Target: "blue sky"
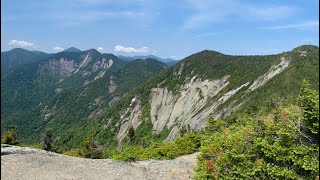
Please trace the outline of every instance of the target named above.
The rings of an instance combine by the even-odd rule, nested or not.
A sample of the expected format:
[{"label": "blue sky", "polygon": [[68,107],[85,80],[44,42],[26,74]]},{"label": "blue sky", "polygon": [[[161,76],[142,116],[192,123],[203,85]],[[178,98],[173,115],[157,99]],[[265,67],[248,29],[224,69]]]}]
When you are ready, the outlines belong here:
[{"label": "blue sky", "polygon": [[176,59],[181,59],[196,52],[207,49],[219,51],[226,54],[240,55],[263,54],[272,54],[290,50],[297,46],[304,44],[311,44],[319,46],[319,0],[271,0],[267,1],[245,0],[116,0],[2,0],[1,5],[1,52],[6,51],[16,47],[20,47],[31,50],[38,50],[46,52],[57,52],[69,47],[73,46],[83,50],[94,48],[102,52],[126,55],[143,55],[152,54],[162,57],[170,57]]}]

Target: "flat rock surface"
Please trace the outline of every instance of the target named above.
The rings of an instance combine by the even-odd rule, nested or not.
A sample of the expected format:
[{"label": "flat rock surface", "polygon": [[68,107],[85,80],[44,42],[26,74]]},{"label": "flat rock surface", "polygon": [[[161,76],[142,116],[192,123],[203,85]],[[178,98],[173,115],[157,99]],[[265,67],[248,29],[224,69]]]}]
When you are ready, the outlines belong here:
[{"label": "flat rock surface", "polygon": [[86,179],[127,180],[155,180],[159,179],[168,180],[174,179],[179,180],[192,179],[194,173],[193,169],[197,161],[196,157],[198,153],[180,157],[172,160],[152,160],[132,162],[126,162],[107,159],[89,159],[69,156],[32,148],[7,145],[1,145],[1,179],[5,180],[26,179],[43,180],[50,179],[73,179],[82,180]]}]

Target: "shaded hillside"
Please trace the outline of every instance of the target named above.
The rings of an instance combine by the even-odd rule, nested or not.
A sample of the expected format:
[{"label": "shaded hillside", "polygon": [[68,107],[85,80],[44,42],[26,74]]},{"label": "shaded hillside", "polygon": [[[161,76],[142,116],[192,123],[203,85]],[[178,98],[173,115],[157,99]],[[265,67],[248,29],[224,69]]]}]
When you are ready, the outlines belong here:
[{"label": "shaded hillside", "polygon": [[[34,143],[38,142],[40,134],[48,127],[54,128],[54,144],[65,150],[81,147],[86,139],[91,138],[99,144],[108,146],[112,152],[117,146],[122,146],[130,143],[129,130],[133,128],[135,141],[142,146],[147,146],[157,140],[171,141],[177,137],[183,129],[201,131],[206,127],[208,118],[219,119],[224,119],[235,112],[244,111],[254,114],[264,113],[276,106],[280,98],[290,102],[296,101],[302,79],[306,79],[312,84],[311,89],[317,89],[319,84],[319,48],[314,46],[300,46],[291,51],[275,55],[261,56],[232,56],[213,51],[203,51],[192,55],[180,61],[175,66],[165,69],[164,64],[155,60],[138,60],[128,63],[117,59],[111,54],[108,58],[94,50],[87,51],[79,54],[69,53],[65,54],[59,53],[41,65],[38,71],[42,80],[49,84],[37,99],[36,89],[34,95],[30,100],[30,104],[40,104],[29,111],[21,111],[17,109],[20,105],[11,113],[8,104],[21,101],[22,95],[13,102],[9,97],[19,97],[20,93],[10,94],[15,91],[3,91],[4,101],[0,102],[8,107],[2,110],[2,129],[6,129],[12,124],[18,125],[18,133],[25,142]],[[17,89],[24,88],[29,85],[31,89],[35,87],[27,78],[21,88],[17,86],[23,82],[16,83]],[[3,79],[2,88],[6,89],[9,84],[9,79]],[[38,77],[31,82],[41,82]],[[11,77],[18,77],[18,72]]]},{"label": "shaded hillside", "polygon": [[178,62],[179,61],[169,58],[161,58],[153,55],[139,56],[128,56],[118,55],[118,58],[122,59],[126,61],[130,61],[138,59],[146,60],[147,59],[155,59],[162,62],[166,63],[168,66],[172,66]]},{"label": "shaded hillside", "polygon": [[230,115],[233,111],[245,110],[254,113],[259,113],[259,109],[263,109],[266,111],[276,105],[279,97],[288,101],[293,101],[298,97],[301,80],[306,78],[312,85],[313,90],[318,88],[319,69],[319,52],[318,47],[312,46],[301,46],[289,52],[276,55],[266,56],[231,56],[211,51],[204,51],[190,56],[184,59],[174,66],[161,73],[157,76],[126,96],[110,110],[101,115],[99,120],[101,124],[108,124],[108,128],[101,129],[96,138],[101,142],[108,141],[104,135],[110,136],[111,131],[117,136],[118,142],[125,140],[129,127],[133,126],[138,134],[143,134],[151,142],[154,137],[160,136],[168,141],[173,139],[177,136],[180,129],[188,127],[199,131],[205,127],[209,117],[220,118]]},{"label": "shaded hillside", "polygon": [[71,134],[72,130],[80,125],[85,121],[89,121],[106,109],[113,103],[120,99],[123,94],[137,86],[160,71],[166,68],[165,64],[155,60],[125,62],[110,54],[102,54],[97,51],[92,49],[87,51],[79,52],[64,52],[58,53],[40,63],[35,63],[19,67],[13,70],[6,78],[2,79],[1,86],[2,91],[1,96],[1,106],[2,104],[1,114],[2,118],[1,125],[2,130],[6,129],[12,124],[16,124],[19,128],[19,132],[21,139],[25,142],[37,142],[45,127],[54,127],[56,134],[63,140],[67,140]]},{"label": "shaded hillside", "polygon": [[18,65],[25,64],[33,63],[34,62],[38,62],[50,56],[51,55],[40,51],[30,51],[20,48],[16,48],[9,51],[1,53],[1,77],[9,71],[9,70]]}]

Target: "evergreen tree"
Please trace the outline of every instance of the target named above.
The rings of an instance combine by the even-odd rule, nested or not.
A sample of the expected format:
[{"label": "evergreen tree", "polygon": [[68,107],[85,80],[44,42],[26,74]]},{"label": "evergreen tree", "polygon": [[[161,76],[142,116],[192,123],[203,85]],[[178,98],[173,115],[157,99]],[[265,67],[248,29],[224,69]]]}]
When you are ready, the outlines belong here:
[{"label": "evergreen tree", "polygon": [[45,131],[43,135],[42,142],[42,144],[45,150],[51,150],[52,148],[52,142],[53,130],[52,128],[49,128],[45,129]]},{"label": "evergreen tree", "polygon": [[135,136],[135,130],[133,126],[130,126],[128,130],[128,135],[130,143],[130,145],[133,145],[134,144]]},{"label": "evergreen tree", "polygon": [[3,136],[2,143],[7,144],[15,145],[18,144],[17,135],[16,130],[17,132],[17,126],[13,125],[12,127],[11,125],[11,130],[5,132]]}]

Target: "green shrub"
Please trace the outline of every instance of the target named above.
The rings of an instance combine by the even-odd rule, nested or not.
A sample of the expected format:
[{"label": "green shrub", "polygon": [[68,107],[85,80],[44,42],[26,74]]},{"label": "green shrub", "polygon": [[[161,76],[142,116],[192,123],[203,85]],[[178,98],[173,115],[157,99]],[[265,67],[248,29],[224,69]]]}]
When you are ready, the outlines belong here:
[{"label": "green shrub", "polygon": [[45,131],[43,135],[42,141],[43,149],[47,150],[51,150],[52,148],[52,144],[53,138],[52,140],[53,133],[53,129],[51,128],[47,128],[49,129],[45,129]]},{"label": "green shrub", "polygon": [[151,143],[148,147],[144,148],[141,147],[136,145],[137,146],[129,146],[125,147],[123,151],[118,154],[114,155],[113,158],[118,160],[133,161],[151,159],[171,159],[184,155],[190,154],[198,150],[200,146],[204,136],[198,133],[189,133],[187,134],[186,134],[182,137],[178,138],[171,142],[165,143],[164,143],[160,141]]},{"label": "green shrub", "polygon": [[318,132],[313,128],[319,126],[319,111],[315,108],[319,107],[319,102],[318,93],[309,89],[302,90],[301,99],[304,103],[300,103],[300,107],[296,105],[292,105],[285,107],[280,107],[268,115],[251,118],[244,116],[233,117],[235,123],[218,131],[209,138],[202,142],[201,152],[196,170],[195,179],[288,179],[315,179],[319,174],[319,145],[317,140],[313,139]]},{"label": "green shrub", "polygon": [[17,135],[16,131],[17,127],[16,126],[12,126],[11,129],[12,130],[7,131],[3,134],[2,143],[6,144],[15,145],[19,143],[17,139]]}]

